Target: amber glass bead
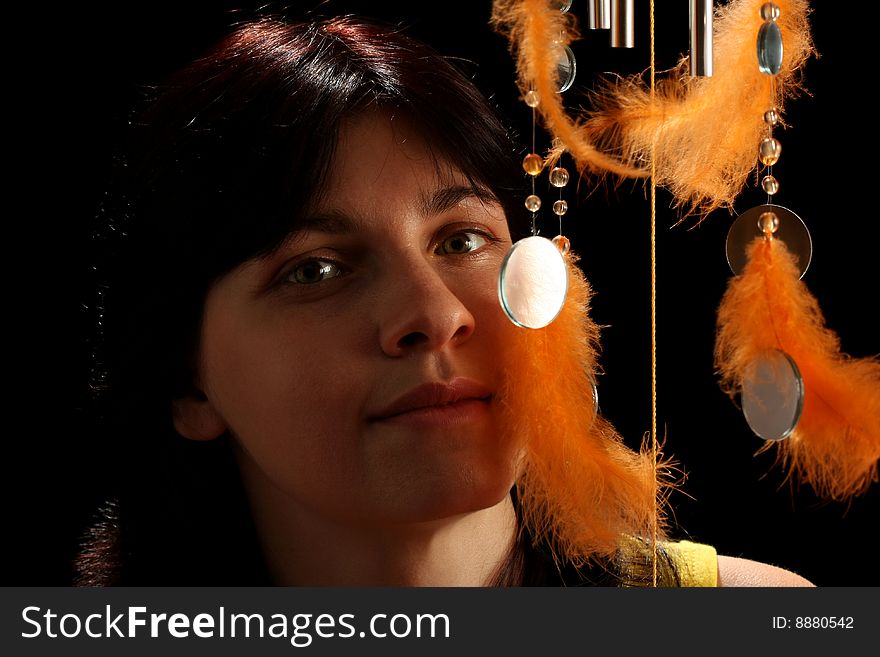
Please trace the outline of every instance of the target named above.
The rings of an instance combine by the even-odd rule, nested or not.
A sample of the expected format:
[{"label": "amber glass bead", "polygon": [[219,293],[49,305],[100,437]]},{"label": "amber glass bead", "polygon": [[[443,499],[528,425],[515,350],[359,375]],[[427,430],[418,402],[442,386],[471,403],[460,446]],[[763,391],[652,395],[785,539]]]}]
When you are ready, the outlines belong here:
[{"label": "amber glass bead", "polygon": [[781,145],[779,141],[772,137],[766,137],[760,142],[759,151],[760,160],[764,165],[769,166],[775,165],[781,155]]},{"label": "amber glass bead", "polygon": [[532,152],[523,159],[523,168],[530,176],[538,176],[542,171],[544,162],[541,156]]},{"label": "amber glass bead", "polygon": [[562,235],[557,235],[551,240],[557,247],[564,256],[570,251],[570,242],[568,238]]},{"label": "amber glass bead", "polygon": [[758,224],[759,228],[766,236],[770,236],[778,230],[779,224],[779,217],[773,212],[762,212],[758,219]]},{"label": "amber glass bead", "polygon": [[766,175],[762,180],[762,189],[769,195],[773,195],[777,193],[779,189],[779,184],[776,178],[771,175]]}]

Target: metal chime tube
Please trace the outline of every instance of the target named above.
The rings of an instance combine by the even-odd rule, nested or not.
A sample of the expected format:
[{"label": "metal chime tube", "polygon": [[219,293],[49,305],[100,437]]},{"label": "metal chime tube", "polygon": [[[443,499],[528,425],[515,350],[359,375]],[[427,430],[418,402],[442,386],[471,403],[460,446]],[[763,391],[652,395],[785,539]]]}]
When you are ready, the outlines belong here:
[{"label": "metal chime tube", "polygon": [[588,7],[588,23],[589,29],[611,29],[611,0],[589,0]]},{"label": "metal chime tube", "polygon": [[690,75],[695,76],[713,76],[713,41],[712,37],[713,27],[713,0],[690,0]]},{"label": "metal chime tube", "polygon": [[634,48],[634,0],[612,0],[611,5],[611,47]]}]

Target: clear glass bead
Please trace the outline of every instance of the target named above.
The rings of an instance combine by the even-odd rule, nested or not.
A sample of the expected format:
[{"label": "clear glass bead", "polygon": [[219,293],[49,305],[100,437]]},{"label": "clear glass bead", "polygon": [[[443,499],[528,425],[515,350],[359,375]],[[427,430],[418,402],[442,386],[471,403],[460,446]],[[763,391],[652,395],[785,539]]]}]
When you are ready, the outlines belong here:
[{"label": "clear glass bead", "polygon": [[762,73],[773,75],[778,74],[781,68],[783,57],[783,48],[782,35],[779,26],[774,22],[768,21],[763,24],[759,30],[756,44],[759,69]]},{"label": "clear glass bead", "polygon": [[563,46],[559,51],[557,57],[557,80],[559,92],[566,92],[572,85],[576,75],[576,62],[574,54],[569,46]]},{"label": "clear glass bead", "polygon": [[549,182],[554,186],[560,188],[564,187],[569,182],[569,173],[564,167],[555,167],[550,171],[549,178]]},{"label": "clear glass bead", "polygon": [[758,219],[758,228],[766,235],[771,235],[777,231],[779,227],[779,217],[773,212],[769,211],[761,213]]},{"label": "clear glass bead", "polygon": [[766,175],[762,180],[761,184],[764,191],[769,195],[773,195],[777,193],[779,189],[779,184],[776,178],[771,175]]},{"label": "clear glass bead", "polygon": [[564,200],[561,199],[554,202],[553,207],[553,212],[560,216],[564,215],[568,209],[568,203]]},{"label": "clear glass bead", "polygon": [[772,2],[766,2],[761,6],[760,13],[763,20],[768,21],[776,21],[780,15],[780,8]]},{"label": "clear glass bead", "polygon": [[544,162],[541,156],[534,153],[526,155],[523,161],[523,168],[530,176],[538,176],[542,171]]},{"label": "clear glass bead", "polygon": [[554,150],[565,150],[565,145],[559,137],[553,137],[551,145]]},{"label": "clear glass bead", "polygon": [[776,164],[781,154],[781,145],[779,141],[772,137],[766,137],[760,142],[759,151],[760,160],[764,165],[769,166]]},{"label": "clear glass bead", "polygon": [[541,199],[536,195],[532,194],[532,195],[527,196],[524,203],[527,210],[531,212],[536,212],[540,209],[541,205]]},{"label": "clear glass bead", "polygon": [[530,89],[524,95],[524,101],[528,107],[534,108],[538,106],[540,102],[540,98],[536,90]]},{"label": "clear glass bead", "polygon": [[764,122],[769,126],[773,126],[777,125],[779,118],[778,112],[775,108],[771,108],[764,113],[763,118]]},{"label": "clear glass bead", "polygon": [[564,256],[570,251],[570,240],[566,237],[562,235],[558,235],[551,240]]}]

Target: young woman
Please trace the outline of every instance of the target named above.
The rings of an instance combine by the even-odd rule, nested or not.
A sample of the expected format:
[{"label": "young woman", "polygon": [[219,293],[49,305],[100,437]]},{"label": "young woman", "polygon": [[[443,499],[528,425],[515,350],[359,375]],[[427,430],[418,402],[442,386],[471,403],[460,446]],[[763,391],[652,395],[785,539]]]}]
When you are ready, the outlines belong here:
[{"label": "young woman", "polygon": [[[610,438],[599,449],[622,482],[586,502],[596,520],[576,527],[550,489],[536,502],[528,481],[530,444],[519,435],[530,414],[511,392],[511,381],[526,375],[516,346],[520,337],[497,303],[497,280],[503,257],[523,231],[516,225],[523,186],[514,147],[488,103],[456,68],[425,46],[388,27],[352,18],[305,23],[266,19],[241,25],[214,49],[172,78],[135,123],[128,155],[120,164],[120,185],[103,208],[104,229],[98,233],[101,336],[94,379],[101,415],[120,462],[114,498],[78,561],[81,584],[482,585],[650,585],[651,538],[624,533],[632,505],[650,503],[638,457]],[[657,548],[660,585],[805,585],[804,579],[772,566],[717,556],[709,547],[668,543]],[[560,550],[557,534],[570,536],[574,551]]]}]

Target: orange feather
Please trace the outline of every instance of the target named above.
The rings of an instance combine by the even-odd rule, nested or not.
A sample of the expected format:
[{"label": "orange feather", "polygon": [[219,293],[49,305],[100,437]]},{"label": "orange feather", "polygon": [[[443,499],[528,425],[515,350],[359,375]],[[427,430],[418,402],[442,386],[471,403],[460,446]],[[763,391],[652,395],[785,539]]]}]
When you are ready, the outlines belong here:
[{"label": "orange feather", "polygon": [[502,431],[524,442],[524,469],[518,484],[524,522],[538,540],[548,538],[557,557],[577,562],[613,554],[624,534],[649,536],[657,510],[657,491],[651,454],[636,452],[626,447],[610,423],[595,413],[592,391],[592,378],[596,370],[599,329],[589,316],[591,288],[569,254],[569,289],[565,306],[555,321],[541,330],[513,329],[503,351],[505,378],[499,398]]},{"label": "orange feather", "polygon": [[803,379],[805,395],[802,416],[790,438],[777,442],[779,461],[805,483],[811,485],[821,497],[837,500],[846,500],[865,491],[878,477],[878,460],[880,456],[880,361],[874,358],[855,359],[841,353],[838,335],[826,328],[818,303],[801,280],[796,262],[781,240],[759,238],[748,249],[748,262],[741,275],[732,278],[719,309],[715,357],[723,388],[732,395],[740,390],[749,365],[763,353],[775,349],[785,351],[796,363]]},{"label": "orange feather", "polygon": [[[774,105],[781,115],[785,100],[800,91],[800,68],[814,51],[809,29],[807,0],[775,0],[781,12],[778,22],[784,45],[782,68],[775,77],[759,72],[756,51],[757,33],[763,22],[759,12],[764,0],[732,0],[716,11],[713,34],[715,75],[708,77],[690,76],[686,57],[651,90],[645,83],[642,74],[609,81],[591,94],[593,109],[572,120],[565,111],[561,94],[556,92],[556,49],[579,37],[573,16],[561,13],[546,0],[494,0],[493,26],[508,37],[516,57],[521,87],[537,89],[541,99],[537,109],[551,134],[560,138],[580,168],[602,175],[613,174],[620,178],[646,178],[650,173],[653,158],[655,182],[672,193],[675,205],[703,215],[719,207],[730,207],[754,170],[757,146],[765,129],[763,113]],[[551,162],[559,155],[558,150],[550,155]]]}]

